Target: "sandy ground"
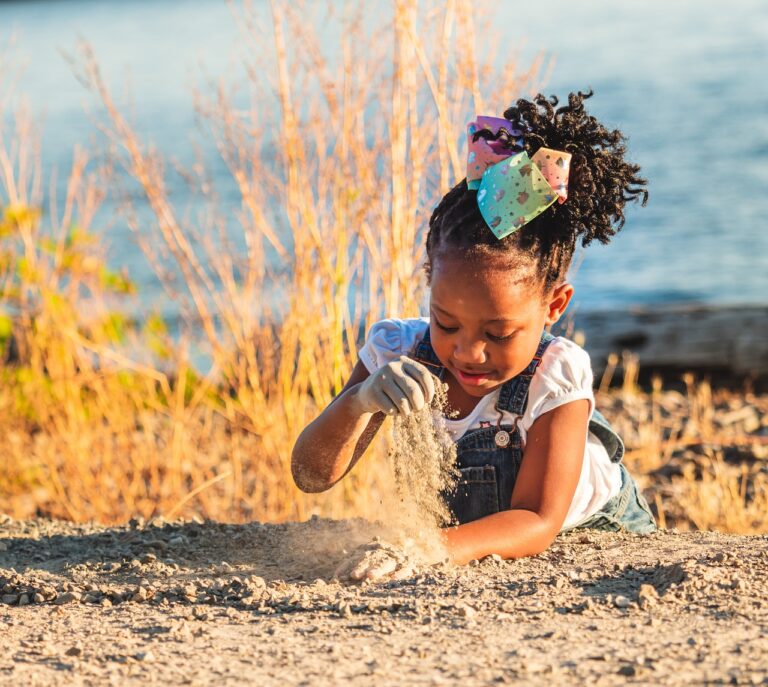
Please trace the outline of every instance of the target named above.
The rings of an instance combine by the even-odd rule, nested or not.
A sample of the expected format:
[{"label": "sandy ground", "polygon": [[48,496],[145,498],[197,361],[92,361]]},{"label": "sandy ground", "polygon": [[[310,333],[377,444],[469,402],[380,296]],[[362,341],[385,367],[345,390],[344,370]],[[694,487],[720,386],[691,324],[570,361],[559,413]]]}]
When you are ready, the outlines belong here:
[{"label": "sandy ground", "polygon": [[223,525],[211,523],[134,523],[119,529],[47,521],[0,521],[0,621],[3,631],[0,683],[19,685],[118,684],[398,685],[407,684],[768,684],[768,537],[745,537],[708,533],[661,532],[652,536],[576,532],[559,537],[547,552],[534,558],[507,562],[488,558],[462,569],[442,564],[423,567],[407,579],[383,583],[343,584],[332,579],[333,571],[355,545],[370,539],[374,529],[364,522],[319,520],[287,525]]}]

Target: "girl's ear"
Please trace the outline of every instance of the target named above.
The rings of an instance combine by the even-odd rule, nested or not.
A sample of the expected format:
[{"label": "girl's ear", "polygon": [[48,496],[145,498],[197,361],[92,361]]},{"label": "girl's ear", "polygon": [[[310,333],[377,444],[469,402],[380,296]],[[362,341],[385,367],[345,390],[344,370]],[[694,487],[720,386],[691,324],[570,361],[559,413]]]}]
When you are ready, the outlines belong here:
[{"label": "girl's ear", "polygon": [[549,295],[546,302],[547,312],[545,323],[546,326],[550,326],[558,321],[567,308],[574,293],[574,288],[569,282],[565,282],[554,288],[554,289]]}]

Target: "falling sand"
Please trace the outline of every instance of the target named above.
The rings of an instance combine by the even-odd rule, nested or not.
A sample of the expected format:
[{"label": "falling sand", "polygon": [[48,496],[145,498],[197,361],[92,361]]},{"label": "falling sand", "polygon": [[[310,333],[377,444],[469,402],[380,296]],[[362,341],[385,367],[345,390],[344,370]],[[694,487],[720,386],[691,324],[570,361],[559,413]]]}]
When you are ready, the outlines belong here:
[{"label": "falling sand", "polygon": [[432,406],[407,415],[397,416],[394,421],[395,438],[390,457],[400,497],[406,511],[408,526],[427,531],[434,531],[450,522],[451,515],[445,500],[445,495],[455,488],[457,475],[456,464],[456,446],[442,421],[447,404],[446,386],[436,381],[436,391]]},{"label": "falling sand", "polygon": [[446,553],[440,533],[440,528],[448,524],[452,518],[444,496],[455,488],[457,474],[456,465],[456,448],[442,421],[447,404],[446,387],[436,380],[436,392],[432,404],[416,412],[394,417],[394,439],[388,458],[393,471],[395,488],[391,498],[385,498],[382,510],[388,514],[379,535],[366,543],[357,546],[335,573],[341,579],[361,580],[391,576],[396,578],[407,576],[417,567],[446,560]]}]

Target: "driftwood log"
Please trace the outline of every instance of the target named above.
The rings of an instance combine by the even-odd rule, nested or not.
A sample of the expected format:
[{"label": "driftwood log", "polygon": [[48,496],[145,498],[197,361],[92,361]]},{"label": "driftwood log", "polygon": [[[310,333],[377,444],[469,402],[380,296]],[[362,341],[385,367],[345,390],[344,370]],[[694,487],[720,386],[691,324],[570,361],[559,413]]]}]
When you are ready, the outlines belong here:
[{"label": "driftwood log", "polygon": [[585,347],[590,354],[596,372],[604,371],[609,354],[629,352],[637,356],[641,368],[652,368],[707,371],[716,370],[741,375],[761,377],[768,374],[768,306],[742,306],[724,307],[697,305],[654,307],[631,307],[621,311],[591,312],[576,315],[570,327],[570,337]]}]

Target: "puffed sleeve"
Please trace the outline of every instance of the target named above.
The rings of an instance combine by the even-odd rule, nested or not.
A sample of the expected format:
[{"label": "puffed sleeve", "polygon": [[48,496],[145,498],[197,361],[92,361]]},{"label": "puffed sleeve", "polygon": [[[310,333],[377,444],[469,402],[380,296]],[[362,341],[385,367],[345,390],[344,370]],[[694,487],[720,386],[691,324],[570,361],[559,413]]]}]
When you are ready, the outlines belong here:
[{"label": "puffed sleeve", "polygon": [[594,409],[593,375],[589,356],[586,351],[570,340],[557,336],[549,345],[531,381],[527,407],[521,422],[526,431],[537,418],[559,406],[573,401],[587,399],[590,404],[590,418]]},{"label": "puffed sleeve", "polygon": [[359,357],[369,372],[373,372],[392,361],[397,359],[402,355],[409,355],[417,342],[422,339],[429,326],[429,318],[411,318],[409,319],[385,319],[376,323],[370,328],[364,345],[359,351]]}]

